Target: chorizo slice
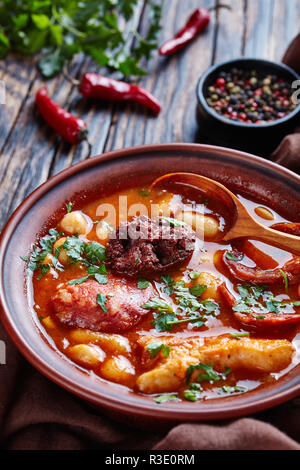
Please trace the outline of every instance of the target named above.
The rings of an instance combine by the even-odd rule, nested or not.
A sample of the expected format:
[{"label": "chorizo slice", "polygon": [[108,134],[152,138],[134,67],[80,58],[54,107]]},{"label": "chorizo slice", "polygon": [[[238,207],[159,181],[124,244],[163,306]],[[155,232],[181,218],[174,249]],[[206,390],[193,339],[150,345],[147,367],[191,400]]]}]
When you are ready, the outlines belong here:
[{"label": "chorizo slice", "polygon": [[286,233],[300,237],[300,223],[279,223],[272,225],[270,228]]},{"label": "chorizo slice", "polygon": [[[253,312],[247,313],[240,312],[233,310],[233,314],[238,321],[247,326],[254,326],[258,328],[266,328],[273,327],[284,326],[300,322],[300,313],[282,313],[264,312],[261,316],[257,313]],[[230,292],[225,283],[224,283],[219,286],[219,290],[228,306],[232,309],[236,305],[237,301],[234,295]]]},{"label": "chorizo slice", "polygon": [[238,261],[242,256],[238,250],[234,249],[233,250],[230,257],[228,257],[228,252],[223,253],[223,261],[226,266],[234,278],[246,282],[250,282],[259,285],[273,285],[279,282],[284,282],[285,280],[282,273],[284,273],[290,285],[291,284],[295,284],[300,282],[300,256],[295,257],[289,261],[281,268],[277,268],[269,270],[264,270],[257,267],[249,267],[244,265]]},{"label": "chorizo slice", "polygon": [[[137,280],[123,278],[108,274],[108,284],[100,284],[95,280],[89,280],[81,284],[75,285],[71,285],[67,283],[60,285],[51,300],[52,308],[56,317],[64,324],[79,328],[84,328],[95,331],[116,333],[127,331],[139,322],[148,311],[140,306],[148,301],[153,294],[153,290],[152,286],[142,289],[137,289]],[[101,295],[101,303],[97,302],[98,295]]]}]

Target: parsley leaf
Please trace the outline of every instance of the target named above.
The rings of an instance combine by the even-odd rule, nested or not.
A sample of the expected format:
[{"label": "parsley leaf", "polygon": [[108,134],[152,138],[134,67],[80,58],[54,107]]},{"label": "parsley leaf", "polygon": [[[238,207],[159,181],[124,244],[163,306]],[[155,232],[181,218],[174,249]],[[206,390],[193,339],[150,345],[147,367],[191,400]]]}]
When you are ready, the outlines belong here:
[{"label": "parsley leaf", "polygon": [[154,398],[154,401],[159,404],[161,404],[170,401],[180,401],[180,400],[177,395],[173,394],[161,394],[163,395],[158,395],[158,396]]},{"label": "parsley leaf", "polygon": [[169,346],[165,346],[162,342],[152,342],[154,343],[150,343],[147,347],[148,352],[149,351],[150,358],[152,359],[157,356],[158,353],[159,355],[159,352],[162,352],[162,355],[167,358],[170,352],[170,348]]},{"label": "parsley leaf", "polygon": [[105,305],[107,301],[107,297],[106,296],[102,294],[98,294],[96,300],[97,304],[101,307],[104,312],[107,312],[108,310],[106,306]]},{"label": "parsley leaf", "polygon": [[144,289],[148,288],[151,284],[150,281],[147,280],[143,278],[140,278],[138,281],[138,289]]},{"label": "parsley leaf", "polygon": [[148,2],[144,11],[144,15],[147,19],[148,28],[143,30],[143,37],[133,26],[135,14],[138,7],[138,0],[106,0],[101,2],[93,0],[70,0],[53,2],[46,0],[31,0],[22,2],[18,0],[7,0],[0,3],[0,57],[4,58],[9,51],[18,52],[25,55],[32,55],[37,52],[41,51],[41,57],[38,65],[41,72],[45,77],[51,77],[63,70],[64,65],[71,61],[75,54],[82,53],[91,57],[101,66],[106,66],[120,71],[125,75],[142,75],[146,72],[139,66],[143,59],[149,59],[153,50],[157,50],[157,34],[160,29],[161,7],[162,0]]},{"label": "parsley leaf", "polygon": [[225,378],[231,371],[232,370],[228,368],[227,367],[223,373],[216,372],[213,368],[213,366],[209,364],[206,364],[201,362],[199,363],[194,365],[190,365],[187,369],[186,374],[186,383],[188,383],[190,378],[192,374],[195,370],[201,370],[204,372],[198,376],[197,381],[199,382],[204,381],[208,381],[212,383],[213,383],[220,380]]},{"label": "parsley leaf", "polygon": [[175,282],[169,274],[161,276],[161,278],[166,285],[166,287],[162,290],[166,293],[170,295],[173,293],[173,289]]},{"label": "parsley leaf", "polygon": [[227,259],[239,262],[240,261],[243,259],[244,255],[240,254],[239,256],[235,256],[232,252],[228,251],[226,253],[226,257]]}]

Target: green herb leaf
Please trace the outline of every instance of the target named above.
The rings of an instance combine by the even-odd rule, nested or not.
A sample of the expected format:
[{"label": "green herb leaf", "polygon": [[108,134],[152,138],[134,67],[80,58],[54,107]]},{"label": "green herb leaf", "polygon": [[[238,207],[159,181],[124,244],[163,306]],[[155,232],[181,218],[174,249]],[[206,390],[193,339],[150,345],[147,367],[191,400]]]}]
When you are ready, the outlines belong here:
[{"label": "green herb leaf", "polygon": [[242,254],[237,257],[238,256],[236,256],[231,252],[227,251],[226,254],[226,258],[230,260],[236,261],[238,262],[242,260],[244,256]]},{"label": "green herb leaf", "polygon": [[170,312],[170,313],[174,311],[173,310],[171,306],[164,300],[157,297],[152,297],[148,302],[143,305],[142,304],[142,308],[156,310],[161,313]]},{"label": "green herb leaf", "polygon": [[202,296],[201,295],[207,288],[207,286],[203,285],[196,284],[189,289],[190,293],[196,297]]},{"label": "green herb leaf", "polygon": [[231,337],[236,338],[249,337],[250,335],[250,333],[248,332],[242,332],[240,333],[236,333],[232,334],[232,332],[230,335]]},{"label": "green herb leaf", "polygon": [[164,292],[170,295],[173,293],[173,290],[175,282],[169,274],[161,276],[161,278],[166,285],[167,287],[164,288]]},{"label": "green herb leaf", "polygon": [[144,289],[148,288],[151,284],[149,281],[143,278],[140,278],[138,281],[138,289]]},{"label": "green herb leaf", "polygon": [[154,2],[150,1],[144,11],[149,27],[143,30],[143,36],[134,29],[133,20],[138,4],[138,0],[106,0],[101,2],[92,0],[67,0],[63,2],[53,2],[46,0],[32,0],[28,1],[6,0],[0,4],[0,57],[4,57],[10,51],[17,52],[27,55],[32,55],[39,51],[43,54],[38,66],[45,77],[50,77],[61,71],[66,64],[78,53],[83,53],[93,58],[100,65],[116,69],[125,74],[141,75],[145,73],[140,64],[144,59],[148,60],[153,50],[157,50],[157,34],[160,28],[161,10],[160,6],[161,0]]},{"label": "green herb leaf", "polygon": [[172,218],[168,217],[160,216],[159,219],[168,223],[170,224],[168,225],[175,227],[179,227],[187,224],[184,223],[184,222],[177,219]]},{"label": "green herb leaf", "polygon": [[225,393],[227,394],[240,393],[244,393],[248,391],[249,390],[245,387],[237,386],[233,386],[223,385],[220,390]]},{"label": "green herb leaf", "polygon": [[177,395],[173,394],[163,394],[154,398],[154,401],[159,404],[165,403],[169,401],[180,401],[180,400]]},{"label": "green herb leaf", "polygon": [[287,292],[289,287],[288,278],[286,274],[283,270],[280,270],[280,272],[283,278],[285,287],[285,289]]},{"label": "green herb leaf", "polygon": [[108,310],[106,306],[105,305],[107,301],[107,297],[106,296],[102,294],[98,294],[96,299],[97,303],[102,309],[105,312],[109,311]]},{"label": "green herb leaf", "polygon": [[106,260],[106,250],[104,246],[97,242],[92,242],[88,244],[87,244],[85,248],[85,254],[87,261],[91,263],[96,265],[100,263],[101,262]]},{"label": "green herb leaf", "polygon": [[72,210],[73,206],[72,202],[69,202],[65,204],[67,212],[68,213],[70,213]]},{"label": "green herb leaf", "polygon": [[139,193],[140,196],[147,197],[150,195],[150,191],[146,190],[142,189],[144,190],[140,190]]},{"label": "green herb leaf", "polygon": [[189,273],[190,280],[191,279],[193,280],[196,279],[200,276],[201,273],[199,272],[193,271]]},{"label": "green herb leaf", "polygon": [[168,357],[168,356],[170,352],[170,348],[169,346],[165,346],[162,342],[152,342],[154,343],[150,343],[147,347],[148,352],[149,351],[150,358],[152,359],[160,353],[161,351],[164,357]]},{"label": "green herb leaf", "polygon": [[195,370],[203,370],[204,372],[198,376],[197,380],[198,382],[207,381],[213,383],[222,379],[232,371],[228,368],[227,367],[223,373],[216,372],[211,364],[206,364],[201,362],[195,365],[191,365],[187,368],[186,375],[186,383],[188,383],[190,378],[192,374]]}]

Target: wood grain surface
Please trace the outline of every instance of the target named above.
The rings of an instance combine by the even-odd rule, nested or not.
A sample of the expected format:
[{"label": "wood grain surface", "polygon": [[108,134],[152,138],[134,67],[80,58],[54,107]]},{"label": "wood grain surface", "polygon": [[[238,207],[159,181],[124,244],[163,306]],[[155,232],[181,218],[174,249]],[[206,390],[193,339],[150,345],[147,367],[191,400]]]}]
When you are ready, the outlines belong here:
[{"label": "wood grain surface", "polygon": [[[195,112],[196,105],[195,88],[199,77],[211,64],[245,55],[280,60],[287,46],[300,29],[300,0],[165,0],[159,44],[173,36],[193,10],[200,6],[211,7],[221,3],[231,5],[231,12],[223,8],[212,14],[212,20],[207,30],[186,48],[174,56],[163,58],[155,54],[147,66],[148,75],[140,80],[140,84],[152,92],[162,103],[162,113],[156,118],[135,104],[123,105],[83,100],[75,87],[61,75],[47,82],[50,93],[59,104],[82,117],[88,124],[92,156],[114,149],[151,143],[170,142],[198,142]],[[0,230],[12,212],[29,193],[55,173],[89,156],[87,143],[83,142],[77,146],[71,146],[63,142],[41,120],[34,107],[34,94],[44,81],[35,67],[35,59],[12,55],[0,63],[0,80],[4,81],[6,89],[6,104],[0,106]],[[70,64],[70,75],[79,79],[85,71],[102,71],[90,60],[80,55]],[[143,0],[140,0],[134,20],[141,30],[147,27],[146,11]]]}]

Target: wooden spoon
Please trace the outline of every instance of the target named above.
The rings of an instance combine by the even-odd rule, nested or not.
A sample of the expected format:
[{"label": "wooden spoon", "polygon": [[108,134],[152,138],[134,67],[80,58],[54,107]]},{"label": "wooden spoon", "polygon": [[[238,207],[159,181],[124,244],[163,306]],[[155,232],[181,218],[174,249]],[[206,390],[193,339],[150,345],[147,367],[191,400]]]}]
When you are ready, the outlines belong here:
[{"label": "wooden spoon", "polygon": [[229,230],[222,236],[222,240],[229,241],[238,238],[245,238],[259,240],[268,243],[277,247],[300,255],[300,237],[280,232],[267,227],[255,220],[249,213],[245,207],[235,195],[223,185],[215,181],[197,174],[189,173],[170,173],[156,179],[151,185],[150,189],[163,183],[179,183],[191,186],[206,193],[210,193],[214,197],[223,203],[233,215],[233,223]]}]

